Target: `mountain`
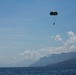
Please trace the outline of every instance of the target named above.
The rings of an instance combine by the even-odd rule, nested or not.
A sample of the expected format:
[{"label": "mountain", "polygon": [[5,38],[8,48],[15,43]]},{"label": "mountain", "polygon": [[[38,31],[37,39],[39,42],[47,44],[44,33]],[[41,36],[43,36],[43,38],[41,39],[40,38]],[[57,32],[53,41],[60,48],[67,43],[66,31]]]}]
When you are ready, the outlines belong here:
[{"label": "mountain", "polygon": [[48,65],[51,64],[62,62],[76,57],[76,52],[70,52],[68,53],[55,54],[52,54],[52,55],[48,57],[44,57],[34,63],[29,66],[30,67],[43,67]]},{"label": "mountain", "polygon": [[47,67],[58,68],[76,68],[76,58],[74,58],[61,62],[54,64],[47,65]]}]

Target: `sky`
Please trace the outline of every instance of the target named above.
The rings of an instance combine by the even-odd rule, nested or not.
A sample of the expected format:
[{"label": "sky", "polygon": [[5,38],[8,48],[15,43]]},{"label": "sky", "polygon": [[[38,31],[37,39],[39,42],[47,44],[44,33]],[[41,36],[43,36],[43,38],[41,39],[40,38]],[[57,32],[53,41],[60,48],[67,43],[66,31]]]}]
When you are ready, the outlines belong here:
[{"label": "sky", "polygon": [[[47,56],[51,54],[67,52],[71,52],[76,51],[76,0],[0,0],[0,63],[10,64],[12,63],[16,63],[23,60],[31,60],[35,61],[41,58],[42,57]],[[52,11],[57,11],[58,13],[58,15],[56,16],[51,16],[49,13]],[[53,25],[53,22],[55,22],[55,25]]]}]

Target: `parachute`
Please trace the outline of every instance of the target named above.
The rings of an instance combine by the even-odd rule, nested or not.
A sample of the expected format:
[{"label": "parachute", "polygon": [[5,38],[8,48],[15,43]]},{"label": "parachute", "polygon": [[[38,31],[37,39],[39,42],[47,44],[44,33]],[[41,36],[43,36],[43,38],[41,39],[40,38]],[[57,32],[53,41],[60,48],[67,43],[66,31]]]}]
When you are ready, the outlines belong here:
[{"label": "parachute", "polygon": [[[50,12],[50,14],[51,16],[57,16],[58,15],[58,12],[55,11]],[[53,25],[55,25],[55,21],[53,22]],[[54,19],[53,19],[54,20]]]}]

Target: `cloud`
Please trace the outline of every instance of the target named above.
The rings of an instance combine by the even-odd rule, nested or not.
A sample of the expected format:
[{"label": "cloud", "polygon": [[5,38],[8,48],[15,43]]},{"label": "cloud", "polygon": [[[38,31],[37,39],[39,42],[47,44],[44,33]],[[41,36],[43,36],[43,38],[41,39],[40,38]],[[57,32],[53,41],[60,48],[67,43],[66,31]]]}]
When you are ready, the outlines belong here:
[{"label": "cloud", "polygon": [[[56,47],[54,46],[54,47],[41,48],[41,49],[26,50],[24,52],[21,52],[17,54],[16,58],[14,56],[15,60],[19,58],[19,59],[28,59],[31,60],[32,58],[33,60],[37,60],[40,59],[41,57],[47,56],[51,54],[59,54],[59,53],[63,53],[63,52],[72,52],[75,51],[76,48],[76,35],[74,34],[74,32],[71,31],[67,32],[68,35],[69,35],[69,38],[65,41],[63,40],[63,38],[61,38],[61,35],[58,34],[58,35],[55,36],[55,37],[51,38],[54,39],[54,41],[57,41],[63,43],[59,46]],[[65,38],[64,39],[65,39]]]},{"label": "cloud", "polygon": [[68,31],[70,32],[67,32],[70,37],[69,41],[68,39],[67,42],[68,43],[76,43],[76,36],[72,31]]},{"label": "cloud", "polygon": [[[62,44],[58,46],[56,46],[50,47],[52,46],[48,47],[39,49],[27,50],[24,51],[19,53],[16,55],[9,58],[9,61],[13,62],[11,63],[18,62],[24,60],[28,60],[26,59],[36,61],[42,57],[51,55],[52,54],[59,54],[64,52],[64,53],[68,52],[72,52],[76,51],[76,34],[75,36],[74,32],[70,31],[66,33],[70,36],[69,37],[65,42],[63,37],[62,39],[60,34],[59,36],[59,34],[52,38],[54,41],[59,41],[55,43],[61,42]],[[0,57],[1,60],[1,58],[5,59],[6,58]],[[3,60],[2,59],[2,61],[3,61]]]},{"label": "cloud", "polygon": [[76,34],[75,36],[74,32],[70,31],[66,33],[69,35],[69,38],[65,41],[62,39],[60,35],[56,35],[54,39],[57,41],[61,41],[59,42],[63,43],[63,45],[67,47],[68,46],[70,46],[74,44],[76,45]]},{"label": "cloud", "polygon": [[72,31],[66,32],[69,33],[67,34],[71,36],[75,36],[75,35]]},{"label": "cloud", "polygon": [[76,41],[76,35],[71,31],[70,31],[66,33],[70,36],[69,37],[65,42],[61,37],[61,35],[57,35],[51,39],[55,39],[53,40],[58,41],[62,43],[62,45],[60,46],[55,47],[51,47],[43,48],[35,50],[36,49],[32,50],[26,50],[23,52],[21,52],[17,55],[23,57],[26,59],[35,59],[36,60],[42,57],[47,56],[51,54],[57,54],[65,52],[71,52],[75,51],[76,47],[76,43],[75,45]]},{"label": "cloud", "polygon": [[69,49],[76,49],[76,46],[75,45],[71,45]]},{"label": "cloud", "polygon": [[56,35],[55,40],[58,41],[63,41],[63,39],[59,36],[61,35]]},{"label": "cloud", "polygon": [[34,59],[32,58],[36,59],[40,57],[38,56],[42,57],[42,55],[38,52],[40,51],[34,50],[26,50],[23,52],[21,52],[17,55],[20,56],[21,56],[25,58],[26,59]]}]

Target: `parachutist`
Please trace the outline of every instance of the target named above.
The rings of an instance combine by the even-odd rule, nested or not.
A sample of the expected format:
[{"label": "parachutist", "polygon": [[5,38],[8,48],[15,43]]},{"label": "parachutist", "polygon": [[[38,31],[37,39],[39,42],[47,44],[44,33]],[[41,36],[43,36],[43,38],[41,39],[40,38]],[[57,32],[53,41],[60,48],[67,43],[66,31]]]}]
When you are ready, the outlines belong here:
[{"label": "parachutist", "polygon": [[52,24],[55,25],[55,23]]},{"label": "parachutist", "polygon": [[[51,11],[50,14],[52,16],[57,16],[58,14],[58,12],[56,11]],[[53,25],[55,25],[55,21],[53,21]]]}]

